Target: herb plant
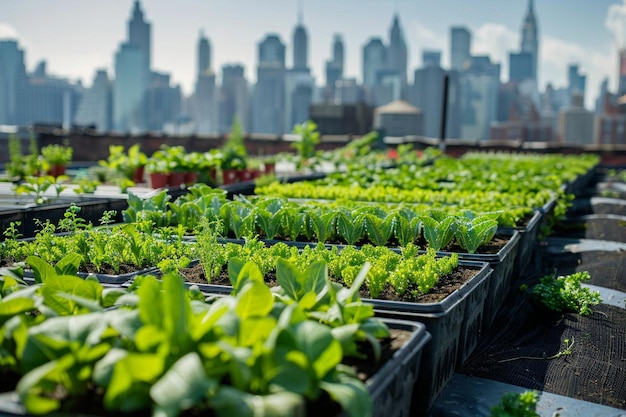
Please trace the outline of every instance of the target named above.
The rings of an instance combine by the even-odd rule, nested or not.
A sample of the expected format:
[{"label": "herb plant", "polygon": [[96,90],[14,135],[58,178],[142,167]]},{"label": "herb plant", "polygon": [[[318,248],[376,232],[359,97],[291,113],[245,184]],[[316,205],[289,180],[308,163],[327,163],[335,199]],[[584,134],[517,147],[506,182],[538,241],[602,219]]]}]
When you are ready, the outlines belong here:
[{"label": "herb plant", "polygon": [[582,281],[590,280],[591,276],[586,270],[568,275],[555,277],[556,276],[545,276],[541,278],[539,283],[532,287],[531,296],[544,305],[550,310],[561,313],[568,312],[574,312],[584,315],[588,315],[592,314],[592,307],[601,303],[600,293],[581,286]]},{"label": "herb plant", "polygon": [[535,391],[526,391],[518,394],[512,393],[508,393],[502,396],[500,403],[491,409],[491,417],[541,417],[536,411],[538,396]]}]

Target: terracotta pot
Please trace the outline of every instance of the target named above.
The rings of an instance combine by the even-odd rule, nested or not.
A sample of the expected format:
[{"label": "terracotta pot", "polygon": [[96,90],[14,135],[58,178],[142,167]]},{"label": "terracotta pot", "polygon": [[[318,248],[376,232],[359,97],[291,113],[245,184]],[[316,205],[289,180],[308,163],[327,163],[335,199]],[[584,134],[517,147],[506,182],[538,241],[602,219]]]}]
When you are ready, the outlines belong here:
[{"label": "terracotta pot", "polygon": [[185,177],[186,173],[184,172],[172,172],[169,176],[169,186],[174,187],[179,187],[185,183]]},{"label": "terracotta pot", "polygon": [[51,165],[48,171],[48,174],[56,178],[62,175],[65,175],[66,171],[66,166],[64,165]]},{"label": "terracotta pot", "polygon": [[238,173],[239,171],[235,169],[224,169],[223,172],[223,184],[229,184],[238,182],[240,178]]},{"label": "terracotta pot", "polygon": [[249,181],[253,179],[253,174],[252,170],[248,169],[243,169],[245,170],[239,170],[238,172],[238,176],[240,181]]},{"label": "terracotta pot", "polygon": [[136,183],[143,183],[144,179],[145,167],[141,166],[142,167],[136,167],[133,172],[133,175],[132,180]]},{"label": "terracotta pot", "polygon": [[161,173],[151,173],[149,174],[150,180],[150,186],[154,189],[167,187],[169,183],[169,174]]},{"label": "terracotta pot", "polygon": [[198,180],[199,176],[199,172],[189,171],[185,172],[184,183],[187,185],[191,185],[195,184]]},{"label": "terracotta pot", "polygon": [[275,173],[275,163],[263,163],[264,167],[263,172],[266,174],[271,174]]}]

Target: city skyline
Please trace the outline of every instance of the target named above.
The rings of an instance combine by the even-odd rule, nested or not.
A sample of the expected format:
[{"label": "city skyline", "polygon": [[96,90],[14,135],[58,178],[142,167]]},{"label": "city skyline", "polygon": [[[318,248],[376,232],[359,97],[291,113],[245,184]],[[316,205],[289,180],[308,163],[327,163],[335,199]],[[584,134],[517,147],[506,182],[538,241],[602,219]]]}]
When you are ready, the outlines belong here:
[{"label": "city skyline", "polygon": [[[202,30],[211,43],[213,70],[220,74],[223,65],[239,63],[245,66],[245,74],[250,82],[256,81],[257,46],[268,33],[276,33],[287,47],[287,66],[292,64],[292,36],[298,21],[299,3],[309,39],[309,64],[319,86],[325,82],[324,65],[331,58],[332,38],[337,32],[343,36],[346,52],[346,76],[362,81],[362,47],[374,36],[387,43],[394,13],[398,14],[408,48],[408,73],[411,80],[414,70],[421,66],[421,56],[424,49],[441,49],[444,68],[449,66],[449,32],[451,26],[466,26],[472,34],[472,54],[489,54],[493,61],[501,63],[503,79],[508,78],[508,52],[519,52],[520,30],[529,0],[510,0],[505,11],[495,0],[481,1],[468,10],[461,0],[446,0],[426,5],[400,0],[385,2],[370,0],[315,1],[273,0],[254,2],[250,0],[222,1],[183,0],[175,3],[158,0],[141,0],[141,6],[153,32],[152,49],[154,69],[170,73],[174,83],[180,84],[186,96],[193,91],[197,65],[196,46]],[[126,37],[126,27],[134,0],[124,2],[65,0],[28,0],[4,5],[0,31],[0,39],[15,38],[25,52],[28,72],[41,60],[46,60],[50,74],[75,81],[79,78],[89,87],[98,68],[105,68],[112,78],[115,51]],[[579,63],[582,74],[587,74],[587,107],[597,98],[601,80],[608,76],[611,91],[617,88],[617,47],[615,39],[623,39],[626,46],[626,1],[594,0],[545,1],[535,0],[534,5],[539,28],[540,49],[539,68],[539,86],[542,91],[548,81],[558,88],[566,85],[568,64]]]}]

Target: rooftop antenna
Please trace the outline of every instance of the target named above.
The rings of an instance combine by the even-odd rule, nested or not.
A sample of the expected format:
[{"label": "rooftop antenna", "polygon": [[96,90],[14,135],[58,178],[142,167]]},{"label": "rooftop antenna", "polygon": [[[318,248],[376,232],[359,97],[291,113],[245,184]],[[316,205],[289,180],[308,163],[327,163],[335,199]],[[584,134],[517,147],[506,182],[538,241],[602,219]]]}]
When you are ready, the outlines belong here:
[{"label": "rooftop antenna", "polygon": [[302,0],[299,0],[297,4],[298,10],[298,14],[297,18],[298,22],[298,25],[302,25],[303,21],[303,7]]}]

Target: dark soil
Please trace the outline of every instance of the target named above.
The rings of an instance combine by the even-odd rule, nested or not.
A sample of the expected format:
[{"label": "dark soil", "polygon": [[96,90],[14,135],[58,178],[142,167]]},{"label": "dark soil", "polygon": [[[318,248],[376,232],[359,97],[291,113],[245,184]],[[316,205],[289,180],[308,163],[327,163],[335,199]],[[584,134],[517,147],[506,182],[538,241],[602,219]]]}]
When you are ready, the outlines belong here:
[{"label": "dark soil", "polygon": [[[424,303],[435,303],[441,301],[477,274],[480,269],[473,267],[459,266],[450,274],[443,276],[432,289],[428,293],[416,297],[412,295],[410,290],[400,297],[388,286],[375,298],[384,300],[413,302]],[[220,276],[207,280],[203,265],[198,263],[180,271],[181,275],[185,276],[185,281],[192,283],[231,286],[227,272],[224,268]],[[273,271],[265,275],[265,281],[268,286],[272,287],[278,285],[275,274]],[[361,298],[372,298],[367,288],[362,288],[360,291]]]}]

